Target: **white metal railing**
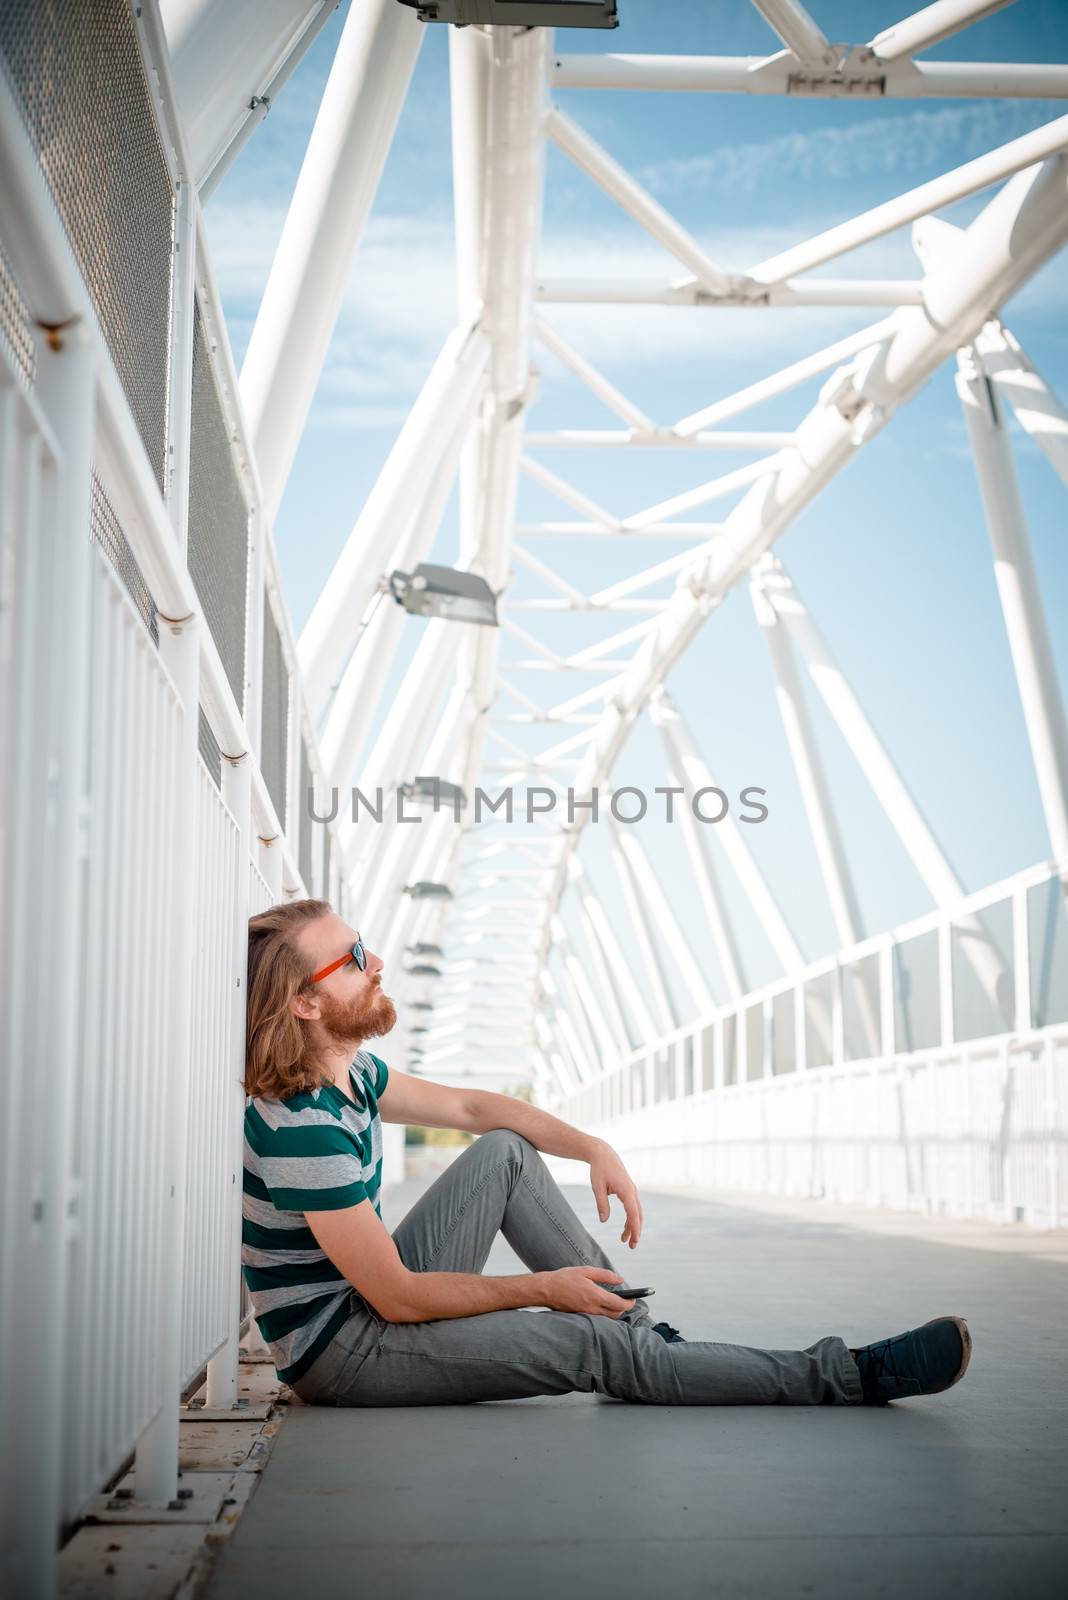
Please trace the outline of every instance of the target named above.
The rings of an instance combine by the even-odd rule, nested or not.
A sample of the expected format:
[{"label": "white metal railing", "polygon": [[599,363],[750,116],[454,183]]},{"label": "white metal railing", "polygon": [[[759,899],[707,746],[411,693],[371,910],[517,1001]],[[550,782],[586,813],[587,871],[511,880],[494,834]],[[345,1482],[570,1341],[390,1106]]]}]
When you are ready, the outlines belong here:
[{"label": "white metal railing", "polygon": [[[854,1136],[866,1150],[888,1138],[923,1165],[923,1149],[954,1140],[952,1121],[964,1105],[970,1118],[990,1083],[968,1074],[993,1061],[1012,1077],[1009,1102],[998,1089],[998,1138],[1017,1178],[973,1189],[976,1210],[1041,1223],[1055,1221],[1063,1207],[1068,1157],[1068,872],[1043,862],[959,901],[827,957],[697,1019],[606,1067],[598,1076],[553,1106],[563,1117],[610,1133],[620,1147],[644,1153],[642,1169],[679,1182],[702,1181],[858,1198],[875,1191],[886,1204],[942,1203],[937,1183],[897,1177],[875,1186],[844,1177],[836,1120],[859,1093],[870,1111],[901,1072],[911,1086],[907,1118],[876,1118],[875,1130]],[[822,1149],[825,1159],[802,1181],[787,1148]],[[923,1088],[943,1083],[951,1065],[964,1071],[960,1101]],[[1041,1108],[1037,1113],[1030,1064],[1037,1051],[1043,1062]],[[772,1106],[788,1112],[781,1136],[765,1121]],[[819,1133],[804,1131],[819,1107]]]},{"label": "white metal railing", "polygon": [[756,1191],[1048,1227],[1063,1226],[1068,1198],[1068,1026],[1058,1025],[1024,1036],[1015,1035],[752,1081],[721,1090],[711,1089],[591,1120],[589,1130],[612,1141],[640,1182]]},{"label": "white metal railing", "polygon": [[[339,850],[327,875],[322,826],[301,850],[301,749],[316,782],[323,772],[240,407],[217,294],[204,251],[193,250],[201,228],[154,9],[109,6],[107,15],[134,17],[177,201],[170,328],[169,467],[161,489],[8,79],[0,69],[0,245],[5,273],[25,303],[33,372],[0,329],[0,842],[0,957],[5,975],[3,1155],[5,1226],[0,1242],[0,1429],[5,1441],[0,1517],[2,1588],[35,1599],[55,1594],[58,1536],[134,1455],[137,1499],[164,1504],[176,1494],[181,1392],[205,1370],[213,1407],[236,1402],[242,1309],[240,1253],[246,918],[292,894],[323,892],[337,904]],[[185,525],[191,449],[192,319],[196,316],[249,526],[243,695],[236,696],[188,566]],[[267,601],[289,680],[284,816],[261,771],[262,641],[259,620]],[[158,647],[111,560],[88,538],[94,478],[155,602]],[[223,757],[214,777],[197,752],[200,708]]]}]

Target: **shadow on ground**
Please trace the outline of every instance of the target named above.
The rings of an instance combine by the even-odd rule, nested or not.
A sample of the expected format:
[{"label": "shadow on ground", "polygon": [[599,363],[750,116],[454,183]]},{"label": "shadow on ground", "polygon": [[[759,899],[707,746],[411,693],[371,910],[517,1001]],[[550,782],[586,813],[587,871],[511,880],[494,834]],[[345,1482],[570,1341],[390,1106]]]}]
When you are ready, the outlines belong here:
[{"label": "shadow on ground", "polygon": [[[458,1407],[386,1410],[292,1407],[257,1493],[220,1558],[207,1600],[285,1600],[369,1594],[378,1600],[537,1600],[557,1594],[595,1600],[633,1593],[771,1600],[792,1596],[1002,1599],[1062,1595],[1068,1552],[1065,1516],[1068,1397],[1064,1345],[1065,1267],[1053,1261],[885,1235],[820,1218],[818,1205],[796,1218],[675,1193],[645,1194],[646,1234],[638,1251],[618,1255],[619,1268],[657,1287],[651,1310],[690,1336],[787,1348],[836,1332],[853,1344],[900,1331],[945,1310],[967,1316],[975,1339],[972,1367],[959,1387],[945,1395],[884,1408],[644,1408],[581,1395]],[[568,1189],[568,1197],[608,1250],[622,1223],[599,1227],[588,1191]],[[391,1193],[386,1218],[393,1226],[419,1191],[408,1185]],[[516,1271],[513,1255],[501,1241],[486,1270]]]}]

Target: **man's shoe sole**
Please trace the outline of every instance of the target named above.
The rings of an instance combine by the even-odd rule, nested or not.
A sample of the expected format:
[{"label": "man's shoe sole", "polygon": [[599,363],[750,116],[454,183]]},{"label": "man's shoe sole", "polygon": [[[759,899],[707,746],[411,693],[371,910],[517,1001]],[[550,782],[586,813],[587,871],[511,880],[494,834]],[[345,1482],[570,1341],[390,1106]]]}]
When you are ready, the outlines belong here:
[{"label": "man's shoe sole", "polygon": [[922,1326],[926,1328],[945,1321],[952,1322],[957,1328],[962,1340],[962,1358],[960,1366],[954,1377],[942,1389],[928,1392],[944,1392],[960,1381],[967,1369],[971,1358],[972,1342],[967,1323],[963,1318],[955,1316],[943,1316],[932,1320]]}]

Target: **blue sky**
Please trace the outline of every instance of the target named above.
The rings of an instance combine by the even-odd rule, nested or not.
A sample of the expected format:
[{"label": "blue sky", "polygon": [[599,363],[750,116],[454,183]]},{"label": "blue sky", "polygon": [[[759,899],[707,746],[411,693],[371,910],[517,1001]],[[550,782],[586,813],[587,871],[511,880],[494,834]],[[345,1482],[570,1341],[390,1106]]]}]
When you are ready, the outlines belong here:
[{"label": "blue sky", "polygon": [[[942,369],[775,546],[966,887],[975,890],[1049,853],[998,604],[990,551],[950,368]],[[1062,114],[1058,102],[899,101],[873,104],[763,97],[558,91],[558,102],[633,172],[730,271],[744,267]],[[415,395],[455,318],[446,28],[428,33],[277,525],[276,540],[295,628],[302,626]],[[668,685],[729,792],[756,783],[769,790],[770,820],[746,833],[811,958],[836,943],[775,705],[770,667],[745,586],[728,596],[674,672]],[[879,317],[879,311],[808,309],[755,312],[545,306],[543,316],[658,422],[670,422]],[[208,228],[236,358],[240,364],[346,8],[332,21],[207,209]],[[567,160],[550,149],[540,270],[547,275],[678,276],[679,268]],[[931,902],[818,698],[810,698],[869,933],[923,913]],[[557,49],[760,55],[777,43],[751,5],[621,0],[617,33],[560,33]],[[622,515],[752,459],[752,455],[542,451],[546,464]],[[1016,436],[1018,471],[1062,682],[1068,681],[1068,535],[1064,489],[1035,447]],[[930,53],[948,59],[1056,61],[1064,52],[1065,4],[1023,0]],[[1068,394],[1068,275],[1062,255],[1005,308],[1004,319],[1054,386]],[[540,346],[541,396],[529,426],[614,426],[611,416]],[[642,555],[591,542],[534,541],[531,549],[581,588],[593,589],[629,572]],[[816,275],[915,276],[918,271],[907,228],[823,269]],[[909,8],[816,0],[810,8],[831,39],[863,42]],[[616,783],[661,783],[658,737],[642,720],[612,777]],[[820,378],[728,425],[792,429],[815,400]],[[686,881],[678,832],[649,824],[636,829],[670,885]],[[723,873],[756,981],[772,978],[776,966]],[[527,481],[520,488],[519,521],[569,515],[551,496]],[[561,619],[558,638],[577,644],[601,635],[586,619]],[[455,506],[449,507],[433,559],[455,559]],[[678,915],[695,945],[703,940],[695,906],[681,893]],[[963,226],[990,196],[986,193],[943,213]],[[604,839],[587,837],[593,870],[606,879]],[[545,592],[519,569],[511,596]],[[647,542],[649,563],[681,547]]]}]

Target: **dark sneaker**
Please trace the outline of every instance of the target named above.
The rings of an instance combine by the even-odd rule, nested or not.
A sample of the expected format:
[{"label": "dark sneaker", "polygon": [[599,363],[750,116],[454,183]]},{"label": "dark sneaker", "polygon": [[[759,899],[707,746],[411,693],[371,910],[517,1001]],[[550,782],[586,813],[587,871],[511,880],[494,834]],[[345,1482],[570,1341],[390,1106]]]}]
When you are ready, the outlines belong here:
[{"label": "dark sneaker", "polygon": [[665,1322],[660,1322],[652,1325],[652,1330],[660,1336],[666,1343],[686,1342],[677,1329],[671,1327]]},{"label": "dark sneaker", "polygon": [[864,1404],[882,1405],[896,1399],[942,1392],[957,1383],[967,1369],[971,1352],[971,1338],[965,1320],[959,1317],[946,1316],[931,1320],[917,1329],[873,1343],[852,1352],[860,1373]]}]

